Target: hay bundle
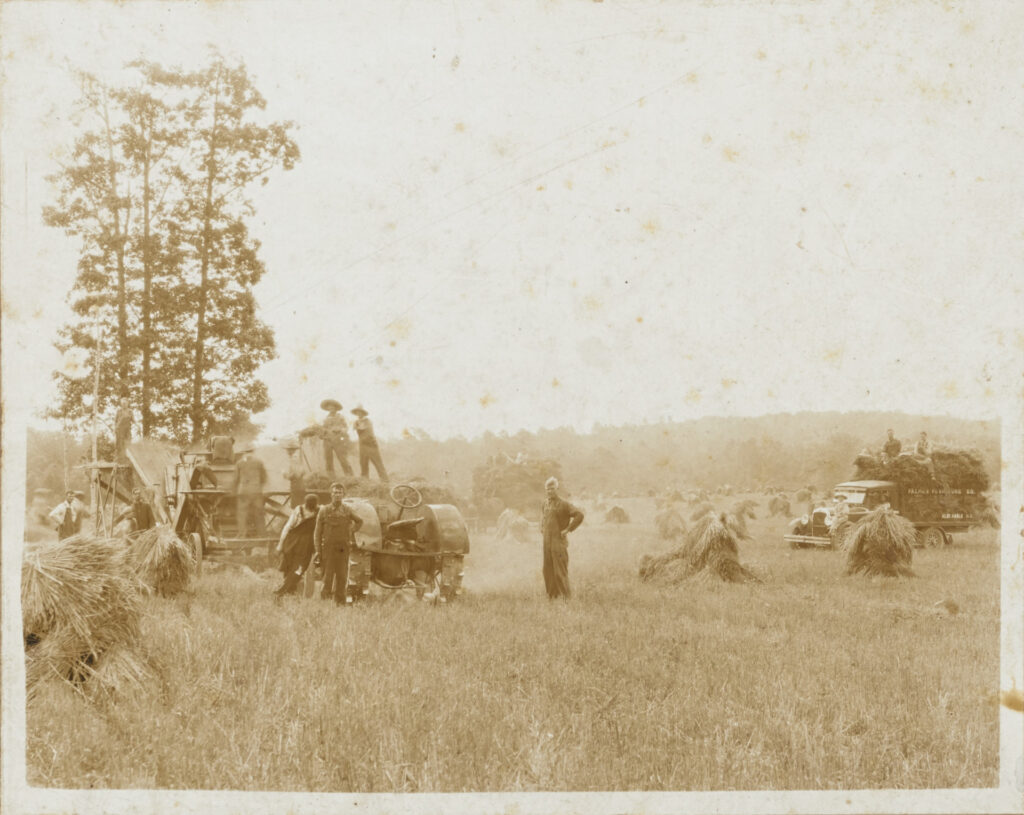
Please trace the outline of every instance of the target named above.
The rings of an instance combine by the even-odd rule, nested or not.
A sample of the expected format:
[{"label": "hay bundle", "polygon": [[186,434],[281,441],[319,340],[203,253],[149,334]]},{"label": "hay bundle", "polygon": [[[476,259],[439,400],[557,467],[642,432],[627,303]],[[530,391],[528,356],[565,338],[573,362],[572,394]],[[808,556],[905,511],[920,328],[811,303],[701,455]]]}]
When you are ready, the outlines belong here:
[{"label": "hay bundle", "polygon": [[747,524],[747,519],[757,519],[754,510],[757,506],[755,501],[749,499],[745,499],[734,504],[733,508],[727,517],[732,525],[738,530],[741,539],[748,539]]},{"label": "hay bundle", "polygon": [[[305,474],[304,479],[304,487],[309,492],[317,493],[325,503],[329,498],[330,483],[339,482],[344,486],[346,496],[362,498],[372,501],[386,502],[393,505],[389,492],[395,482],[389,483],[359,476],[339,475],[321,471]],[[458,506],[460,502],[452,491],[446,487],[429,483],[424,479],[416,477],[406,481],[419,491],[425,504],[450,504]]]},{"label": "hay bundle", "polygon": [[[123,651],[134,651],[137,646],[141,598],[139,582],[128,564],[124,542],[77,535],[59,542],[29,543],[25,549],[22,573],[23,632],[26,645],[27,693],[31,696],[40,681],[53,676],[79,685],[104,670],[102,685],[112,688],[133,684],[145,668],[138,658],[130,664]],[[121,651],[121,657],[113,657],[104,665],[108,655]]]},{"label": "hay bundle", "polygon": [[656,582],[675,585],[686,579],[699,575],[709,578],[716,578],[728,582],[761,582],[755,575],[738,562],[738,541],[747,537],[745,529],[737,525],[736,517],[724,514],[719,515],[709,514],[702,517],[686,536],[682,545],[671,551],[657,556],[645,555],[640,559],[639,574],[644,582]]},{"label": "hay bundle", "polygon": [[797,491],[794,497],[796,501],[802,503],[811,501],[812,497],[812,494],[810,490],[806,488],[804,488],[798,491]]},{"label": "hay bundle", "polygon": [[768,502],[768,507],[770,516],[780,515],[787,516],[792,514],[789,501],[785,496],[786,495],[774,495]]},{"label": "hay bundle", "polygon": [[711,503],[705,502],[701,502],[690,515],[690,521],[695,521],[706,515],[715,511],[714,507]]},{"label": "hay bundle", "polygon": [[621,507],[616,505],[608,509],[604,517],[604,523],[614,523],[618,524],[629,523],[630,519],[628,513]]},{"label": "hay bundle", "polygon": [[681,515],[671,505],[655,515],[655,524],[660,538],[664,540],[673,540],[678,538],[682,538],[686,531],[686,525]]},{"label": "hay bundle", "polygon": [[512,508],[504,510],[498,517],[496,527],[496,533],[499,538],[511,538],[522,543],[528,541],[530,528],[528,520]]},{"label": "hay bundle", "polygon": [[158,526],[141,533],[129,549],[129,563],[147,591],[166,597],[173,596],[185,590],[196,569],[194,557],[188,546],[167,526]]},{"label": "hay bundle", "polygon": [[943,447],[934,449],[930,468],[926,461],[906,453],[893,459],[884,459],[880,454],[862,453],[854,460],[856,480],[890,480],[900,482],[903,486],[924,488],[933,486],[956,487],[973,490],[979,493],[989,489],[990,478],[978,450]]},{"label": "hay bundle", "polygon": [[999,507],[988,502],[977,514],[976,518],[977,522],[976,525],[985,525],[995,529],[1000,529],[1001,525]]},{"label": "hay bundle", "polygon": [[847,557],[846,564],[846,574],[853,574],[897,576],[914,576],[911,567],[913,548],[916,542],[916,532],[912,523],[891,510],[880,508],[868,513],[855,527],[846,544]]}]

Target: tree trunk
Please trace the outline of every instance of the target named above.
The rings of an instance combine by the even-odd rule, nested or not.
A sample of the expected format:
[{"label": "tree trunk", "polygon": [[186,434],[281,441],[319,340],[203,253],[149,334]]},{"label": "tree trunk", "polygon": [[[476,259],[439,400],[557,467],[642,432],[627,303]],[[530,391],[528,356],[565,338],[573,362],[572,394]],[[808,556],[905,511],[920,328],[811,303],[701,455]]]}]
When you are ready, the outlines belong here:
[{"label": "tree trunk", "polygon": [[213,188],[216,171],[216,143],[217,139],[219,78],[214,93],[213,118],[208,147],[206,189],[204,202],[200,267],[201,275],[196,330],[196,344],[193,377],[193,387],[191,413],[192,433],[192,441],[197,442],[201,440],[204,431],[203,424],[204,414],[202,396],[202,384],[204,369],[204,346],[206,339],[206,330],[205,319],[208,300],[208,284],[212,234],[213,200]]},{"label": "tree trunk", "polygon": [[120,197],[118,193],[113,147],[114,143],[110,127],[108,106],[104,90],[103,101],[103,115],[108,151],[109,197],[109,207],[113,216],[114,234],[114,246],[117,268],[117,336],[118,340],[117,365],[118,385],[110,390],[116,396],[127,395],[127,385],[129,377],[129,354],[127,332],[127,302],[125,256],[126,233],[128,225],[126,214],[125,232],[122,232],[120,220]]},{"label": "tree trunk", "polygon": [[[150,198],[151,200],[150,173],[151,158],[149,142],[145,151],[143,163],[143,242],[142,246],[143,260],[142,336],[141,410],[142,428],[142,438],[148,437],[152,428],[151,403],[151,362],[153,338],[151,333],[152,311],[152,272]],[[151,143],[152,129],[147,140]]]}]

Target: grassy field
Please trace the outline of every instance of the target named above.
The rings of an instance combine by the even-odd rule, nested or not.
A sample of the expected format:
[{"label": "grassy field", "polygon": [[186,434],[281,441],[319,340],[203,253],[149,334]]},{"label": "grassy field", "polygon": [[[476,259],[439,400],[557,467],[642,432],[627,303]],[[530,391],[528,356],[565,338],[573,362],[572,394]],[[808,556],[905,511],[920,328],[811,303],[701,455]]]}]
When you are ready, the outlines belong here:
[{"label": "grassy field", "polygon": [[[343,610],[317,600],[272,601],[273,580],[229,570],[203,576],[190,596],[148,600],[144,636],[155,679],[135,695],[89,702],[61,683],[46,687],[28,707],[29,783],[46,786],[335,791],[651,790],[984,787],[997,784],[999,711],[991,696],[998,683],[999,574],[997,532],[982,529],[956,538],[954,549],[915,551],[913,580],[844,578],[839,552],[791,550],[780,540],[785,520],[758,517],[740,558],[766,580],[758,586],[697,582],[666,590],[639,583],[635,571],[639,554],[664,549],[653,533],[653,501],[624,501],[633,523],[605,526],[596,511],[572,538],[570,567],[575,595],[569,603],[550,603],[543,594],[539,543],[504,543],[479,533],[467,563],[465,596],[449,607],[383,601]],[[955,615],[936,603],[955,601]]]}]

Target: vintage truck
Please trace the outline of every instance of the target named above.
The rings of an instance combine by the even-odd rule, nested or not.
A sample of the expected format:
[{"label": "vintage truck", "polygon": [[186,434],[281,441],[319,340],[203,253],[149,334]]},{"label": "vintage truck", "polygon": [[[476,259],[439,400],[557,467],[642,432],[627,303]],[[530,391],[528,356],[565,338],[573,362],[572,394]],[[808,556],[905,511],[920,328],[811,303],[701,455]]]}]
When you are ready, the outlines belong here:
[{"label": "vintage truck", "polygon": [[797,524],[793,533],[783,536],[792,548],[803,548],[815,546],[831,548],[841,546],[856,523],[870,511],[885,504],[912,522],[917,530],[919,545],[937,547],[951,544],[953,533],[964,531],[978,522],[978,515],[984,507],[984,497],[973,489],[939,485],[921,486],[906,486],[894,481],[865,480],[843,482],[833,488],[831,497],[845,496],[849,512],[848,522],[833,523],[833,505],[820,505],[811,511],[806,531]]}]

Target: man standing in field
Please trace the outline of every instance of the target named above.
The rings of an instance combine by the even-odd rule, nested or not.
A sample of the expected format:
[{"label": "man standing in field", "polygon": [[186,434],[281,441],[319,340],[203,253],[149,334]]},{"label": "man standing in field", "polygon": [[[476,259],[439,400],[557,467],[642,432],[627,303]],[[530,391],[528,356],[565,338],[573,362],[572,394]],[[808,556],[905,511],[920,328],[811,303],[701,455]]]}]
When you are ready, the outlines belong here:
[{"label": "man standing in field", "polygon": [[341,483],[335,482],[330,487],[331,502],[319,508],[314,529],[314,544],[325,574],[320,598],[327,599],[333,595],[336,605],[344,605],[347,600],[347,589],[350,551],[354,533],[362,527],[362,521],[343,501],[345,490]]},{"label": "man standing in field", "polygon": [[359,439],[359,455],[361,475],[364,479],[369,477],[369,464],[372,462],[380,480],[384,482],[388,482],[388,476],[383,464],[377,440],[371,422],[368,418],[368,413],[361,405],[354,408],[351,412],[358,417],[354,424]]},{"label": "man standing in field", "polygon": [[250,529],[254,532],[254,537],[265,537],[266,531],[264,512],[264,491],[268,478],[264,464],[259,458],[255,457],[251,449],[246,451],[236,464],[235,490],[237,498],[236,505],[236,524],[241,537],[250,537]]},{"label": "man standing in field", "polygon": [[568,599],[570,595],[568,575],[568,534],[578,528],[584,519],[583,512],[557,495],[558,483],[557,478],[551,477],[544,483],[547,497],[542,509],[543,559],[543,572],[547,594],[550,599],[561,597]]},{"label": "man standing in field", "polygon": [[65,500],[49,513],[49,518],[56,522],[59,541],[80,533],[84,512],[77,499],[74,491],[68,490],[65,496]]},{"label": "man standing in field", "polygon": [[315,526],[318,514],[318,499],[316,494],[309,494],[293,511],[283,529],[276,549],[282,556],[280,569],[284,576],[284,584],[274,592],[278,596],[297,593],[299,583],[308,570],[313,555]]}]

